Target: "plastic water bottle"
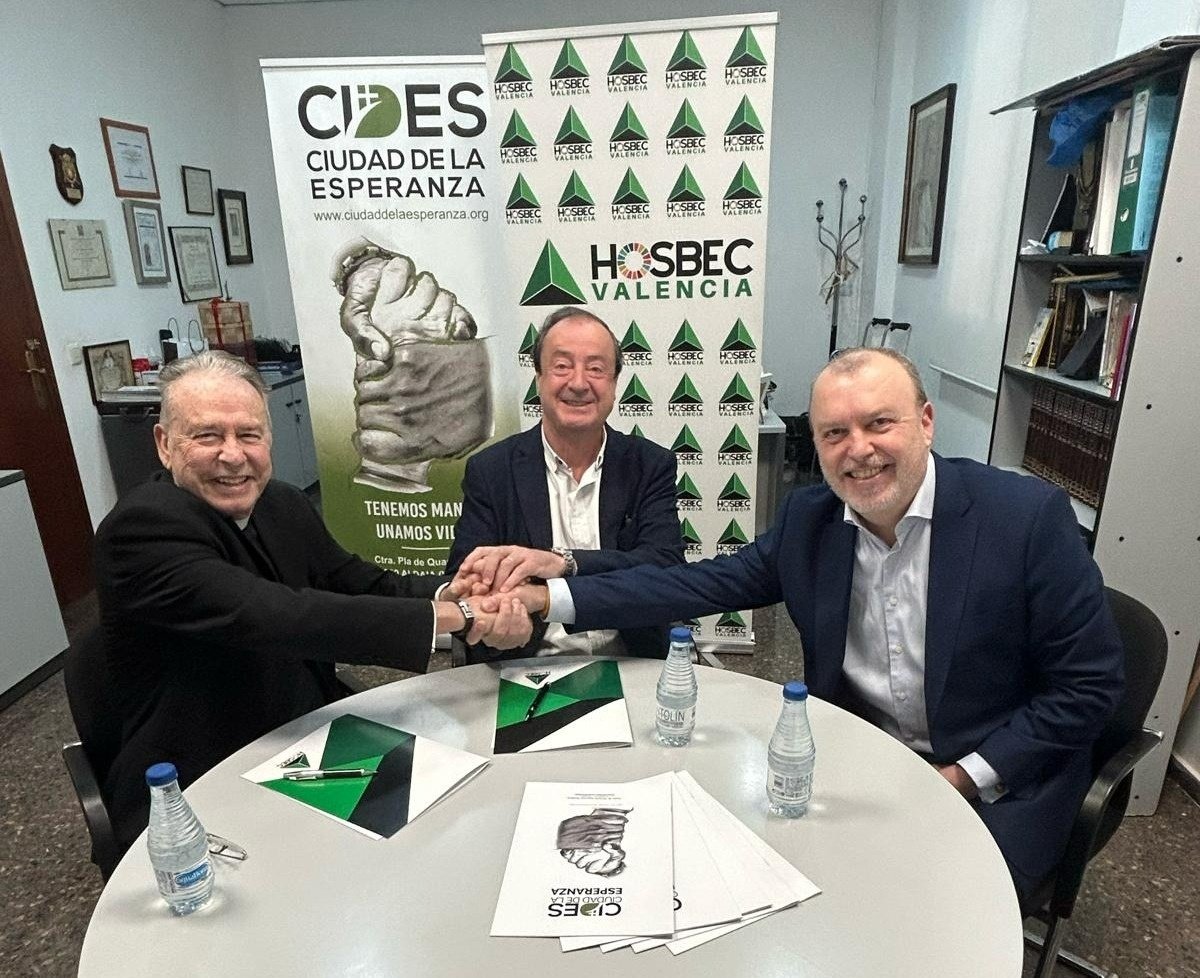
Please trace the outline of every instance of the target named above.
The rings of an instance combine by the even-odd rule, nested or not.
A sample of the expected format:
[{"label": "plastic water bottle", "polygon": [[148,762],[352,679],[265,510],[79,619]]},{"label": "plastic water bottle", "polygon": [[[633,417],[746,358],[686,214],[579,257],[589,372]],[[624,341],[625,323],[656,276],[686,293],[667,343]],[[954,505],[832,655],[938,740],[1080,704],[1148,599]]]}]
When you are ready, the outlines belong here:
[{"label": "plastic water bottle", "polygon": [[676,627],[670,631],[670,649],[657,685],[656,738],[664,746],[677,747],[686,746],[690,741],[695,723],[695,711],[698,695],[698,685],[691,657],[692,635],[688,628]]},{"label": "plastic water bottle", "polygon": [[148,830],[148,850],[160,892],[174,914],[182,916],[204,907],[211,899],[213,887],[213,869],[205,831],[181,791],[175,766],[169,763],[157,763],[147,769],[146,780],[152,794]]},{"label": "plastic water bottle", "polygon": [[811,796],[815,754],[815,747],[807,714],[808,688],[803,682],[789,681],[783,688],[783,708],[768,747],[767,791],[770,814],[787,818],[797,818],[805,813]]}]

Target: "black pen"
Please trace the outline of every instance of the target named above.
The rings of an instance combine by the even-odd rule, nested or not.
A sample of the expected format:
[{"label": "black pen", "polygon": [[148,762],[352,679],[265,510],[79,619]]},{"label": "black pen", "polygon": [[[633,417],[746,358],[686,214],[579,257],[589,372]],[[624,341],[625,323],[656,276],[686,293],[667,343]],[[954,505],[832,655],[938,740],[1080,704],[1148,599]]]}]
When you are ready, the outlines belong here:
[{"label": "black pen", "polygon": [[287,771],[282,774],[283,779],[293,781],[326,780],[371,777],[377,772],[361,768],[352,769],[302,769]]},{"label": "black pen", "polygon": [[549,684],[538,688],[525,716],[525,721],[530,720],[543,699]]}]

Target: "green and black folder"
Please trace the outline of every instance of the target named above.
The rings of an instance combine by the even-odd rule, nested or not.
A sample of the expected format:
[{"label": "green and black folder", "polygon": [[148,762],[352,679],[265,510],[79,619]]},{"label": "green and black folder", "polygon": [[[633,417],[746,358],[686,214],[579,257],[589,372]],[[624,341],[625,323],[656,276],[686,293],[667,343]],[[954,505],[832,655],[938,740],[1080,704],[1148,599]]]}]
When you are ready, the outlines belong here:
[{"label": "green and black folder", "polygon": [[557,663],[548,658],[520,666],[508,666],[501,668],[493,754],[500,754],[598,746],[632,746],[632,736],[617,661],[594,660]]}]

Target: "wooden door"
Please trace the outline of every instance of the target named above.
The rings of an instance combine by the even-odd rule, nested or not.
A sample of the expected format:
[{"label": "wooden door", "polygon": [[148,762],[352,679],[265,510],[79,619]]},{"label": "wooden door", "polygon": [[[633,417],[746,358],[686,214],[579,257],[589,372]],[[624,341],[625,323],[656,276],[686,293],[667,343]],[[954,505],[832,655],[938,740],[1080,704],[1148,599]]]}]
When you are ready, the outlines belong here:
[{"label": "wooden door", "polygon": [[[86,595],[92,588],[92,528],[62,407],[2,160],[0,160],[0,392],[0,468],[23,469],[33,509],[60,607]],[[20,559],[20,555],[4,555],[1,559]],[[49,163],[45,178],[52,179]]]}]

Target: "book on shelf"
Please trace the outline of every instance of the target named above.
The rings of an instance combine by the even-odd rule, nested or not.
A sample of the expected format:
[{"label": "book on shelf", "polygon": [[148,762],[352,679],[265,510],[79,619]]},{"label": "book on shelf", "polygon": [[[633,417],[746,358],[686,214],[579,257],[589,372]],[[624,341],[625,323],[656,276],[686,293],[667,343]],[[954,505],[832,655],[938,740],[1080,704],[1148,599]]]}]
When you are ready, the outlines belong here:
[{"label": "book on shelf", "polygon": [[1022,467],[1065,489],[1069,494],[1092,506],[1098,506],[1109,469],[1115,421],[1116,405],[1085,397],[1044,382],[1034,385]]},{"label": "book on shelf", "polygon": [[1089,252],[1094,255],[1106,255],[1111,253],[1112,231],[1115,218],[1117,197],[1119,191],[1124,149],[1128,132],[1131,100],[1126,99],[1114,105],[1112,119],[1106,124],[1104,133],[1101,166],[1092,226],[1089,242]]},{"label": "book on shelf", "polygon": [[1176,77],[1168,74],[1155,76],[1134,86],[1128,136],[1124,152],[1110,251],[1117,253],[1144,251],[1148,248],[1164,174],[1168,149],[1178,100]]},{"label": "book on shelf", "polygon": [[1021,359],[1021,365],[1029,367],[1037,367],[1039,363],[1053,316],[1054,312],[1053,306],[1045,306],[1038,313]]},{"label": "book on shelf", "polygon": [[1137,305],[1136,296],[1128,292],[1113,291],[1109,293],[1106,317],[1104,342],[1100,359],[1099,374],[1099,383],[1111,392],[1114,399],[1120,396],[1117,381],[1118,370],[1129,329],[1131,328]]}]

